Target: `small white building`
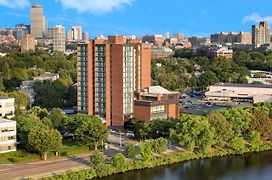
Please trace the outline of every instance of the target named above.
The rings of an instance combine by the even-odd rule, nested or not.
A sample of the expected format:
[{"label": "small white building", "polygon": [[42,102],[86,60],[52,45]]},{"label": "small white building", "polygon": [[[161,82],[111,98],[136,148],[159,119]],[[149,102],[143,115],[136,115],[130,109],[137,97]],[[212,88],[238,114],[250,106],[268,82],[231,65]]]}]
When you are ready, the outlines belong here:
[{"label": "small white building", "polygon": [[0,97],[0,117],[5,117],[9,119],[13,117],[14,117],[15,111],[15,105],[14,107],[15,100],[14,98]]},{"label": "small white building", "polygon": [[0,154],[3,153],[14,151],[16,151],[16,143],[17,145],[16,138],[16,121],[13,121],[6,119],[0,117]]}]

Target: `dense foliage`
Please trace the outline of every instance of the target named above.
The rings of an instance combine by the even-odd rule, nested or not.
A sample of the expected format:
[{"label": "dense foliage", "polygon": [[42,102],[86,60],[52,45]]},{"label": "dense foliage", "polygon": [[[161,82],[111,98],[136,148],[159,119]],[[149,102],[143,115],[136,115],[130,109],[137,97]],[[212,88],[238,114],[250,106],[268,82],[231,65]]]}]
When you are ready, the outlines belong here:
[{"label": "dense foliage", "polygon": [[[251,76],[249,70],[259,70],[272,71],[272,51],[263,52],[261,51],[251,51],[249,52],[241,50],[234,51],[234,56],[233,60],[228,60],[227,58],[221,57],[209,58],[202,55],[198,55],[194,54],[191,50],[187,49],[177,49],[173,58],[157,59],[152,61],[152,79],[154,85],[159,85],[166,88],[170,90],[181,91],[187,90],[191,88],[196,88],[201,89],[208,86],[221,82],[228,83],[248,83],[247,77]],[[196,75],[198,72],[200,76]]]},{"label": "dense foliage", "polygon": [[76,64],[75,55],[66,56],[62,53],[56,53],[51,55],[44,51],[36,49],[36,52],[31,52],[19,53],[13,52],[4,57],[0,57],[0,91],[10,92],[16,90],[21,85],[22,81],[31,80],[33,76],[38,76],[46,72],[56,73],[60,73],[60,79],[55,82],[51,81],[37,82],[34,86],[34,90],[36,94],[37,99],[35,102],[35,104],[40,106],[50,108],[50,107],[75,106],[75,88],[73,85],[76,81]]}]

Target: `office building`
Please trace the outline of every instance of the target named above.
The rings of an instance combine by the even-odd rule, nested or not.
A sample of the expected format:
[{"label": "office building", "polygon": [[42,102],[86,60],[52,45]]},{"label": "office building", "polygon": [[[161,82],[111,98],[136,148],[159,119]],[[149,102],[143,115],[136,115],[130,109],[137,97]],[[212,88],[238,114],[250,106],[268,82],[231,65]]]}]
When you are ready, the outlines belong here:
[{"label": "office building", "polygon": [[244,84],[218,84],[220,85],[216,85],[210,86],[208,92],[205,93],[205,99],[208,101],[221,103],[224,102],[228,103],[229,102],[238,102],[236,103],[243,102],[251,103],[268,102],[272,102],[272,86],[270,85],[264,85]]},{"label": "office building", "polygon": [[150,43],[155,46],[163,46],[165,39],[166,38],[161,35],[145,35],[144,37],[143,35],[142,41],[145,43],[146,42]]},{"label": "office building", "polygon": [[191,36],[193,37],[188,38],[188,40],[190,43],[192,47],[192,48],[196,49],[206,44],[207,42],[207,38],[195,36]]},{"label": "office building", "polygon": [[15,108],[14,105],[15,99],[13,98],[0,97],[0,117],[10,118],[14,117],[15,112]]},{"label": "office building", "polygon": [[252,41],[253,47],[257,48],[261,46],[262,45],[271,43],[270,42],[270,27],[268,23],[264,21],[263,21],[258,24],[260,25],[253,25],[252,28]]},{"label": "office building", "polygon": [[47,35],[48,40],[49,39],[53,39],[53,28],[48,28]]},{"label": "office building", "polygon": [[43,37],[43,33],[45,24],[45,21],[43,13],[43,6],[40,4],[33,4],[31,8],[30,16],[31,24],[31,36],[35,38],[41,38]]},{"label": "office building", "polygon": [[28,51],[33,50],[31,51],[35,51],[35,47],[36,43],[35,37],[34,39],[30,34],[25,34],[21,41],[21,51],[22,53]]},{"label": "office building", "polygon": [[15,28],[16,32],[16,39],[21,40],[24,36],[25,34],[29,34],[30,32],[30,25],[20,24],[16,24]]},{"label": "office building", "polygon": [[166,37],[165,35],[166,39],[168,39],[170,38],[170,32],[166,32]]},{"label": "office building", "polygon": [[180,42],[184,40],[184,35],[180,33],[174,33],[173,37],[177,39],[178,41],[179,42]]},{"label": "office building", "polygon": [[46,17],[44,15],[43,20],[43,37],[47,38],[48,36],[48,21]]},{"label": "office building", "polygon": [[88,42],[89,38],[89,36],[88,32],[84,32],[83,35],[83,40],[84,42]]},{"label": "office building", "polygon": [[57,26],[53,27],[53,51],[65,52],[65,27],[64,27],[60,25],[55,25]]},{"label": "office building", "polygon": [[153,46],[151,49],[151,55],[152,59],[167,58],[172,56],[173,54],[174,56],[174,53],[172,49],[170,48],[165,47],[161,47]]},{"label": "office building", "polygon": [[16,151],[16,121],[13,121],[0,117],[0,154],[3,153],[14,151]]}]

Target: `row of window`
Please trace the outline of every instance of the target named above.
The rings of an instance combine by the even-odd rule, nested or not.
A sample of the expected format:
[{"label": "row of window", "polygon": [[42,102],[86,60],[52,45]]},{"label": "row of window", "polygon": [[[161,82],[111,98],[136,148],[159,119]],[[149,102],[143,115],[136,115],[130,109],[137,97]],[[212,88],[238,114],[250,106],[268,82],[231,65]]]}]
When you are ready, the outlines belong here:
[{"label": "row of window", "polygon": [[0,138],[0,142],[12,140],[15,140],[16,138],[16,136],[1,136]]},{"label": "row of window", "polygon": [[0,132],[11,132],[16,130],[16,127],[2,127],[1,129],[0,127]]},{"label": "row of window", "polygon": [[165,110],[165,109],[164,105],[160,105],[162,106],[157,106],[151,107],[151,114],[159,113],[163,113]]}]

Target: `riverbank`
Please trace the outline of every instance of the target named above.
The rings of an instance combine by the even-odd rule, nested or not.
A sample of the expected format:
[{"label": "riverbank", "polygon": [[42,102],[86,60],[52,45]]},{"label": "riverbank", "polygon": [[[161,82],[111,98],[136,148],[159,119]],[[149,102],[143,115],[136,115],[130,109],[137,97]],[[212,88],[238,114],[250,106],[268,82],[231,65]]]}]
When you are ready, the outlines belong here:
[{"label": "riverbank", "polygon": [[[179,151],[158,155],[154,156],[148,161],[136,160],[126,159],[125,163],[121,167],[117,167],[112,164],[108,163],[104,163],[100,164],[95,167],[91,167],[85,170],[72,171],[64,173],[51,177],[46,177],[42,179],[47,180],[70,179],[91,179],[103,177],[134,170],[139,170],[149,168],[174,164],[192,160],[208,158],[218,157],[241,154],[257,152],[257,151],[253,151],[249,148],[247,148],[242,152],[235,152],[234,150],[226,149],[219,149],[212,152],[206,153],[196,153],[187,151],[183,152]],[[260,150],[258,152],[272,150],[272,144],[270,143],[261,146]]]}]

